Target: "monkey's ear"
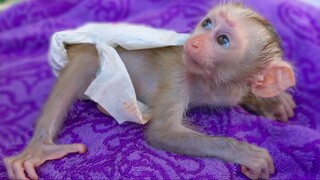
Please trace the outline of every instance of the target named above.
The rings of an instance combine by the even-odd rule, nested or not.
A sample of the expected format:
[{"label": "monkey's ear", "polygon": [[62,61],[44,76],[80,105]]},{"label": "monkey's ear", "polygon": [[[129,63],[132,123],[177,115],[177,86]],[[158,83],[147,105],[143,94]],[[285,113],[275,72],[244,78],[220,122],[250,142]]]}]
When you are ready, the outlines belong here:
[{"label": "monkey's ear", "polygon": [[258,97],[268,98],[276,96],[287,89],[287,88],[291,87],[295,85],[295,78],[293,70],[290,64],[286,63],[286,62],[281,60],[281,61],[277,60],[279,61],[273,61],[269,63],[260,75],[258,75],[252,83],[251,88],[252,92]]}]

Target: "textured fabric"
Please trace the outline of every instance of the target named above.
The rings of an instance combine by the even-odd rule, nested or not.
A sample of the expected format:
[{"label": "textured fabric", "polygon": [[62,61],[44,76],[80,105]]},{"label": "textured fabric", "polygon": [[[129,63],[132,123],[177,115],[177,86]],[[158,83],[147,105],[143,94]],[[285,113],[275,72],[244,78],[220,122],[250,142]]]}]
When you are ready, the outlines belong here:
[{"label": "textured fabric", "polygon": [[[48,64],[47,55],[50,35],[57,31],[77,27],[89,21],[101,22],[120,21],[139,23],[175,30],[179,32],[190,32],[197,22],[216,1],[210,0],[100,0],[65,0],[45,1],[37,0],[22,3],[0,14],[0,158],[16,154],[22,150],[32,135],[35,122],[54,83],[55,79]],[[198,108],[191,110],[188,114],[192,118],[191,123],[197,126],[203,133],[220,136],[227,136],[257,144],[268,149],[273,157],[277,170],[271,179],[320,179],[320,97],[319,93],[320,87],[320,9],[298,1],[286,0],[270,0],[266,1],[244,0],[245,4],[255,9],[269,19],[282,38],[286,57],[296,68],[298,82],[294,95],[297,105],[294,116],[289,123],[281,123],[251,114],[239,107],[211,111],[204,108]],[[116,179],[139,179],[146,178],[151,179],[246,179],[241,173],[238,165],[213,158],[201,158],[189,157],[159,150],[149,146],[143,138],[143,131],[145,126],[132,123],[125,123],[120,125],[114,120],[99,113],[94,103],[87,101],[77,101],[70,110],[60,134],[57,138],[57,143],[71,143],[80,142],[86,144],[89,150],[85,155],[72,154],[62,159],[48,162],[36,170],[43,179],[99,179],[103,178]],[[0,179],[8,178],[1,160],[0,165]]]}]

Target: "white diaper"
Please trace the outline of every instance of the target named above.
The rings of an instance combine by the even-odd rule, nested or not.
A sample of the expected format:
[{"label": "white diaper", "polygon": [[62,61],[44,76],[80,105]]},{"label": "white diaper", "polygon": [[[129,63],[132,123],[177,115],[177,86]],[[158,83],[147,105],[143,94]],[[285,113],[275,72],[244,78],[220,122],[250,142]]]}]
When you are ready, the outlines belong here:
[{"label": "white diaper", "polygon": [[68,62],[65,44],[90,43],[95,44],[99,55],[100,63],[100,68],[95,78],[85,92],[88,97],[100,105],[114,117],[120,124],[126,121],[136,122],[142,124],[146,123],[138,107],[136,96],[130,77],[124,64],[115,49],[118,45],[127,50],[132,50],[153,48],[169,46],[182,46],[190,35],[188,34],[180,34],[173,31],[158,29],[140,25],[134,25],[121,23],[117,24],[101,23],[91,23],[74,30],[68,30],[55,33],[51,39],[49,54],[49,61],[52,67],[54,73],[57,77],[60,71]]}]

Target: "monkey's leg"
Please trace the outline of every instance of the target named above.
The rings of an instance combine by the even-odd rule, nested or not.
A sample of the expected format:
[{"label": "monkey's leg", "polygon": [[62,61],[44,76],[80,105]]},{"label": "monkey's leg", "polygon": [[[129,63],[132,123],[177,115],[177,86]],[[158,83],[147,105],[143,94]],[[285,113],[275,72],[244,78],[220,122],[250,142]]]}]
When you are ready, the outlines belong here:
[{"label": "monkey's leg", "polygon": [[273,119],[285,122],[290,118],[294,116],[294,112],[293,110],[296,106],[296,105],[292,97],[289,93],[285,92],[284,92],[273,98],[258,98],[252,94],[249,94],[242,99],[241,105],[245,107],[245,108],[258,114]]},{"label": "monkey's leg", "polygon": [[86,147],[82,144],[58,145],[54,144],[54,139],[63,121],[66,112],[74,100],[82,95],[90,83],[94,78],[100,63],[99,62],[98,55],[94,45],[86,44],[81,44],[77,45],[72,45],[68,47],[68,53],[69,62],[62,71],[53,90],[48,99],[42,114],[38,120],[34,135],[28,146],[24,150],[22,153],[16,156],[5,158],[4,161],[10,179],[27,179],[27,177],[34,179],[38,179],[35,169],[47,160],[59,159],[70,153],[83,153],[86,151]]}]

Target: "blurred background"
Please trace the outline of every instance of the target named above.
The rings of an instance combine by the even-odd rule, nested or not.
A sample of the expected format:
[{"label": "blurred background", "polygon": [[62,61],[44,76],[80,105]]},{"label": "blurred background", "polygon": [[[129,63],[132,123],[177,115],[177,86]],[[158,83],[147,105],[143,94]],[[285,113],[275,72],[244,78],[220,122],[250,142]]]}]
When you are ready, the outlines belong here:
[{"label": "blurred background", "polygon": [[0,11],[2,11],[13,5],[18,2],[22,1],[24,0],[0,0]]}]

